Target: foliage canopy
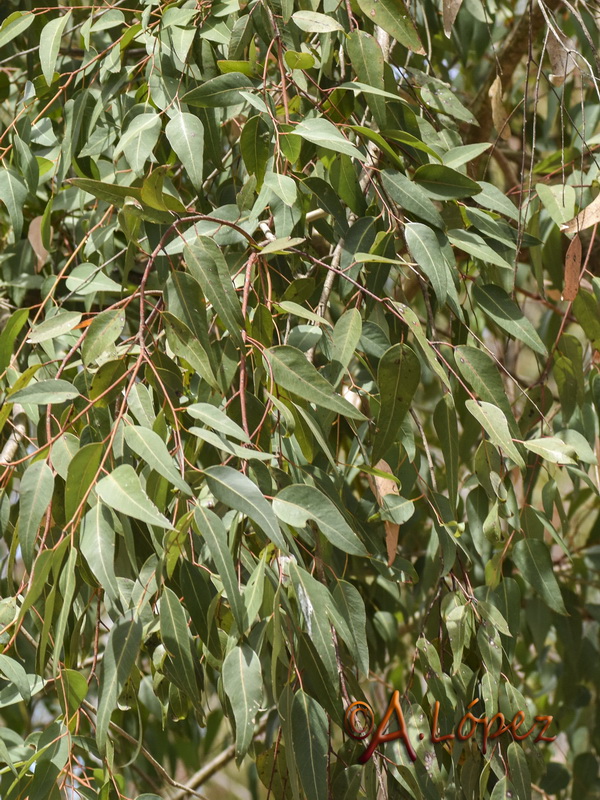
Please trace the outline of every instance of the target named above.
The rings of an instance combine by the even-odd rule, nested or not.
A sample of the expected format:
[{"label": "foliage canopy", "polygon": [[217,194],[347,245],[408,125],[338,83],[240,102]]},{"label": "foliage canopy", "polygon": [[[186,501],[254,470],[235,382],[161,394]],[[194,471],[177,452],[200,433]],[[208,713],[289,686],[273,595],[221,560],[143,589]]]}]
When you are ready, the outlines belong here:
[{"label": "foliage canopy", "polygon": [[[0,348],[0,555],[0,795],[5,799],[229,796],[318,800],[386,797],[423,799],[599,798],[599,523],[600,293],[597,245],[600,123],[598,7],[582,2],[517,3],[495,0],[395,0],[108,1],[41,6],[5,0],[0,35],[0,289],[4,306]],[[433,744],[427,728],[438,702],[440,732],[453,731],[475,698],[478,717],[554,715],[554,745],[501,736],[484,752],[482,736]],[[368,701],[382,717],[393,689],[399,689],[416,762],[400,741],[385,743],[365,765],[357,763],[365,745],[344,732],[344,710],[354,700]]]}]

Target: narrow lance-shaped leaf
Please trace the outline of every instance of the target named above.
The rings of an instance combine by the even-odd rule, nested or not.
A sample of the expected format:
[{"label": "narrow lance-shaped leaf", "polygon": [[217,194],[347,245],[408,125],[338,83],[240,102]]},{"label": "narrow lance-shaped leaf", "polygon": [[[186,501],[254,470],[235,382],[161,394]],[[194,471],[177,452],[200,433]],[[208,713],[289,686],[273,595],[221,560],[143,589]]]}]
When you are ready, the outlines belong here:
[{"label": "narrow lance-shaped leaf", "polygon": [[287,553],[288,549],[271,506],[259,489],[248,477],[230,467],[224,466],[214,466],[206,469],[205,473],[210,490],[222,502],[249,517],[277,547]]},{"label": "narrow lance-shaped leaf", "polygon": [[327,777],[328,726],[325,713],[317,701],[300,689],[294,697],[291,714],[291,722],[292,744],[296,765],[307,800],[328,800]]},{"label": "narrow lance-shaped leaf", "polygon": [[243,346],[241,331],[245,329],[245,323],[241,311],[241,306],[234,289],[225,258],[219,248],[214,241],[205,236],[199,236],[190,244],[184,247],[184,258],[189,270],[199,283],[205,295],[214,307],[233,340],[239,347]]},{"label": "narrow lance-shaped leaf", "polygon": [[52,83],[61,40],[64,31],[71,17],[71,10],[64,15],[56,18],[47,23],[40,37],[40,60],[42,69],[42,73],[48,86]]},{"label": "narrow lance-shaped leaf", "polygon": [[80,531],[80,549],[92,573],[113,603],[118,603],[120,595],[114,568],[115,546],[115,540],[114,521],[109,510],[99,502],[83,518]]},{"label": "narrow lance-shaped leaf", "polygon": [[483,287],[475,286],[473,290],[473,295],[476,302],[491,319],[504,330],[539,354],[546,356],[547,350],[532,324],[523,313],[519,307],[500,286],[489,284]]},{"label": "narrow lance-shaped leaf", "polygon": [[194,656],[192,650],[192,644],[187,624],[187,617],[179,600],[173,591],[166,586],[162,594],[160,604],[160,628],[162,641],[173,660],[174,674],[177,678],[177,684],[181,690],[185,692],[196,706],[200,705],[199,692],[194,669]]},{"label": "narrow lance-shaped leaf", "polygon": [[165,516],[161,514],[142,487],[140,479],[131,465],[123,464],[97,483],[96,491],[101,500],[107,505],[115,510],[144,522],[164,528],[172,528],[171,524]]},{"label": "narrow lance-shaped leaf", "polygon": [[312,364],[308,362],[304,354],[296,348],[285,345],[279,345],[265,350],[265,356],[272,371],[274,381],[286,390],[303,398],[307,398],[317,405],[343,415],[352,419],[364,420],[364,415],[347,401],[335,393],[330,383],[322,377]]},{"label": "narrow lance-shaped leaf", "polygon": [[278,517],[283,521],[295,527],[304,527],[309,519],[314,521],[327,539],[335,546],[348,553],[358,555],[366,555],[367,551],[357,535],[348,525],[340,512],[329,498],[314,486],[295,484],[286,487],[278,493],[273,502],[273,508]]},{"label": "narrow lance-shaped leaf", "polygon": [[203,176],[204,152],[204,127],[199,118],[188,112],[180,112],[170,119],[165,129],[165,134],[170,144],[183,166],[194,188],[200,190],[202,186]]},{"label": "narrow lance-shaped leaf", "polygon": [[96,722],[96,742],[101,753],[105,753],[111,715],[116,707],[118,698],[130,675],[137,658],[142,640],[143,627],[141,621],[133,616],[133,612],[129,611],[112,628],[109,634],[102,661],[99,693],[98,710]]},{"label": "narrow lance-shaped leaf", "polygon": [[381,358],[378,369],[378,383],[380,395],[380,408],[377,420],[377,428],[373,446],[372,463],[377,463],[388,448],[397,440],[404,418],[408,412],[420,380],[420,364],[414,352],[408,345],[398,344],[388,349]]},{"label": "narrow lance-shaped leaf", "polygon": [[247,644],[243,643],[229,652],[223,664],[223,687],[232,705],[236,726],[236,761],[240,764],[252,741],[255,719],[262,702],[263,688],[262,673],[259,659],[255,651]]},{"label": "narrow lance-shaped leaf", "polygon": [[504,451],[519,467],[524,468],[525,464],[517,448],[512,440],[505,415],[500,409],[490,403],[484,402],[479,403],[475,400],[469,399],[464,403],[467,408],[480,423],[489,435],[491,441],[494,445],[503,449]]},{"label": "narrow lance-shaped leaf", "polygon": [[535,590],[549,607],[560,614],[567,614],[558,583],[555,577],[549,549],[543,541],[528,537],[518,541],[513,548],[512,557],[515,564],[525,579]]},{"label": "narrow lance-shaped leaf", "polygon": [[28,466],[21,480],[20,491],[19,541],[26,569],[30,572],[33,562],[35,542],[39,526],[51,501],[54,489],[54,479],[50,467],[43,461],[38,461]]},{"label": "narrow lance-shaped leaf", "polygon": [[184,494],[191,495],[192,491],[173,464],[173,460],[166,445],[161,437],[156,433],[144,427],[131,425],[125,428],[124,437],[127,444],[137,455],[144,459],[149,466],[169,481]]},{"label": "narrow lance-shaped leaf", "polygon": [[199,505],[194,510],[194,519],[197,527],[206,542],[211,556],[220,577],[240,635],[246,630],[247,624],[246,612],[236,575],[234,562],[228,546],[227,533],[220,519],[211,510]]}]

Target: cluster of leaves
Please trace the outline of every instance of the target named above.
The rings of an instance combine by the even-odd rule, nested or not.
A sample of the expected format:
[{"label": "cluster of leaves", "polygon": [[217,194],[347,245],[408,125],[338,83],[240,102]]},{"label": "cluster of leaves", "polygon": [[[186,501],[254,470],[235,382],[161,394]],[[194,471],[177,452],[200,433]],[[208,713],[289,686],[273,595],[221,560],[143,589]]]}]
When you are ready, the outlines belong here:
[{"label": "cluster of leaves", "polygon": [[[401,0],[310,0],[118,1],[42,7],[6,0],[0,30],[0,289],[4,306],[0,348],[0,517],[2,568],[0,579],[0,795],[5,799],[200,796],[211,777],[233,758],[242,771],[229,773],[232,796],[283,798],[493,798],[598,797],[599,559],[600,279],[593,274],[600,103],[595,75],[599,17],[583,3],[546,2],[522,13],[503,0],[418,0],[408,12]],[[553,714],[555,746],[501,737],[483,754],[481,737],[433,745],[427,727],[437,700],[441,732],[453,731],[474,698],[478,716]],[[365,746],[344,734],[344,710],[353,699],[367,700],[382,716],[393,688],[401,691],[415,764],[401,742],[389,742],[364,766],[356,763]]]}]

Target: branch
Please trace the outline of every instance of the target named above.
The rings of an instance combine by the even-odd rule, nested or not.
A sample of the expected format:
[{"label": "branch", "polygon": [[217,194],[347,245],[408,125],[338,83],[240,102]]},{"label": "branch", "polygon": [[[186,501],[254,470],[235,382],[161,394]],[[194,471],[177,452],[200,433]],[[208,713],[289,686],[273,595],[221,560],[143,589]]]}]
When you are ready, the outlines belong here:
[{"label": "branch", "polygon": [[27,433],[27,418],[23,406],[17,403],[14,403],[12,412],[14,421],[14,427],[0,454],[0,466],[7,466],[13,459],[21,442]]},{"label": "branch", "polygon": [[[498,74],[502,81],[503,90],[506,90],[518,65],[529,50],[530,44],[546,23],[539,0],[535,1],[535,6],[531,9],[530,14],[523,14],[518,20],[509,35],[486,79],[483,83],[471,107],[471,111],[477,119],[480,127],[471,126],[467,135],[467,140],[471,142],[488,140],[493,126],[492,109],[489,94],[490,89]],[[546,0],[545,6],[547,10],[553,10],[557,8],[560,0]]]}]

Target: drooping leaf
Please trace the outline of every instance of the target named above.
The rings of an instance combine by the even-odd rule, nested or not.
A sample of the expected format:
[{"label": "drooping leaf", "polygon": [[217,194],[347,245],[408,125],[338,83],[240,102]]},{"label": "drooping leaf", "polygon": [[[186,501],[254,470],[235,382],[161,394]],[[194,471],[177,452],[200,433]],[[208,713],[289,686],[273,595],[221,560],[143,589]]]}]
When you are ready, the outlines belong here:
[{"label": "drooping leaf", "polygon": [[152,525],[170,529],[172,526],[168,519],[158,510],[143,488],[140,479],[133,468],[126,463],[117,467],[108,475],[100,480],[96,486],[96,491],[101,500],[108,506],[119,512]]},{"label": "drooping leaf", "polygon": [[295,762],[307,800],[327,800],[327,755],[328,729],[326,716],[322,708],[317,701],[300,689],[294,697],[291,714],[291,722],[292,744]]},{"label": "drooping leaf", "polygon": [[378,383],[380,394],[380,407],[373,447],[372,462],[376,464],[393,442],[397,440],[404,418],[408,412],[420,380],[420,364],[413,350],[407,345],[397,344],[388,349],[381,358],[378,369]]},{"label": "drooping leaf", "polygon": [[286,487],[278,493],[273,502],[273,509],[278,517],[286,523],[296,527],[304,527],[309,519],[314,521],[327,539],[334,545],[348,553],[358,555],[366,555],[367,551],[355,532],[350,528],[339,511],[328,497],[315,487],[299,484],[294,484]]},{"label": "drooping leaf", "polygon": [[67,13],[49,21],[45,26],[40,38],[40,60],[42,69],[42,73],[48,86],[52,83],[61,40],[66,27],[71,18],[71,11],[67,11]]},{"label": "drooping leaf", "polygon": [[54,479],[50,467],[43,461],[37,461],[27,467],[21,479],[20,493],[19,540],[26,568],[30,571],[33,561],[35,545],[38,529],[52,498],[54,487]]},{"label": "drooping leaf", "polygon": [[560,614],[567,614],[559,586],[554,573],[549,549],[543,541],[527,537],[516,542],[512,552],[513,561],[525,579],[534,589],[549,607]]},{"label": "drooping leaf", "polygon": [[131,425],[125,427],[124,436],[127,445],[153,469],[164,477],[185,494],[191,495],[192,491],[179,472],[175,467],[167,446],[158,434],[144,427]]},{"label": "drooping leaf", "polygon": [[465,402],[465,405],[470,412],[477,419],[488,434],[492,443],[503,450],[519,467],[523,468],[525,464],[519,452],[512,439],[506,418],[501,409],[491,403],[485,402],[480,402],[470,399]]},{"label": "drooping leaf", "polygon": [[501,287],[493,284],[488,284],[482,287],[476,285],[473,290],[473,294],[477,303],[493,321],[503,329],[536,352],[544,356],[547,355],[547,350],[529,319],[523,313],[519,307],[507,294]]},{"label": "drooping leaf", "polygon": [[198,529],[204,538],[223,584],[239,632],[243,633],[247,626],[247,617],[235,572],[234,562],[228,547],[226,531],[220,519],[210,510],[198,505],[194,511],[194,519]]},{"label": "drooping leaf", "polygon": [[214,466],[206,469],[205,473],[208,485],[212,493],[222,502],[249,517],[278,548],[286,552],[288,549],[271,506],[259,489],[248,477],[228,466]]},{"label": "drooping leaf", "polygon": [[236,725],[236,759],[239,765],[252,742],[255,718],[262,702],[263,690],[262,672],[258,655],[246,642],[230,651],[223,663],[223,687],[232,704]]},{"label": "drooping leaf", "polygon": [[111,629],[105,648],[101,666],[98,709],[96,720],[96,740],[100,753],[106,752],[107,741],[111,716],[116,707],[118,698],[128,679],[138,656],[142,638],[143,625],[130,611],[120,618]]},{"label": "drooping leaf", "polygon": [[203,177],[204,151],[204,128],[199,118],[188,112],[180,112],[169,120],[165,129],[165,134],[170,144],[183,166],[194,188],[200,190],[202,185]]}]

